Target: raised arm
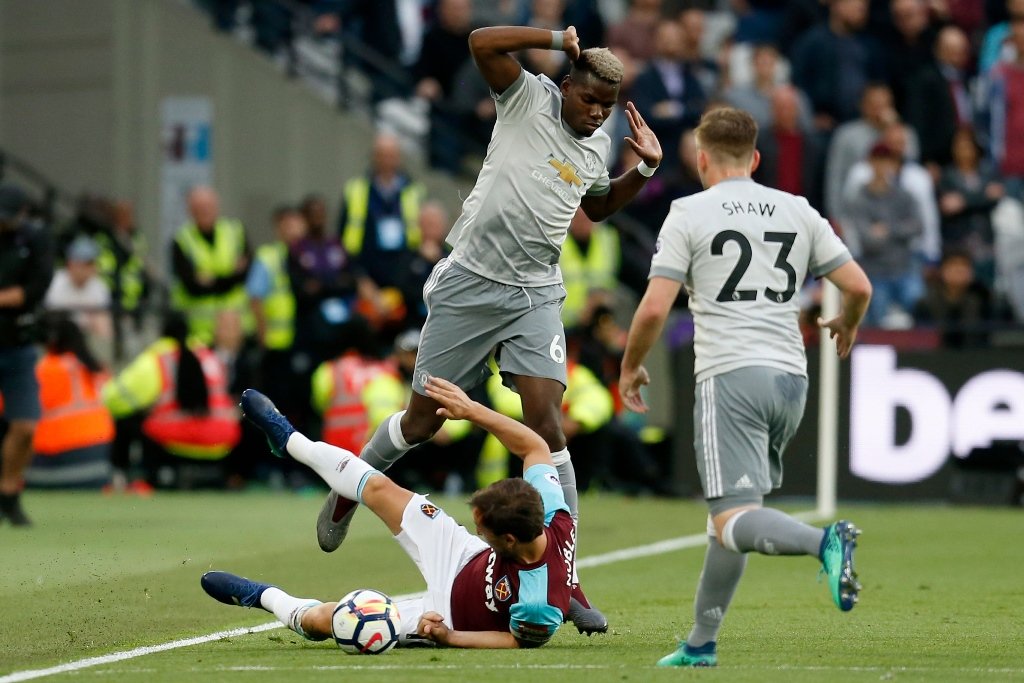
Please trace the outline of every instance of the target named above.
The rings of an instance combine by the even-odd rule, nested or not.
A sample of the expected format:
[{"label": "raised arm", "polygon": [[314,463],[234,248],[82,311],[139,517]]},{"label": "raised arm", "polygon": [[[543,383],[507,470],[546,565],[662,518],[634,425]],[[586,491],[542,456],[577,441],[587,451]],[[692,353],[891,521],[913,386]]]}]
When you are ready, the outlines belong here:
[{"label": "raised arm", "polygon": [[426,394],[443,406],[437,410],[437,414],[448,419],[467,419],[491,433],[510,451],[523,459],[525,470],[534,465],[541,464],[552,465],[550,450],[542,438],[532,430],[519,422],[498,413],[469,398],[458,386],[444,379],[430,377],[425,386]]},{"label": "raised arm", "polygon": [[610,190],[602,195],[587,195],[582,198],[581,206],[587,217],[596,222],[600,222],[615,213],[638,194],[654,171],[660,165],[662,158],[662,151],[659,141],[632,102],[628,102],[625,111],[626,118],[632,134],[623,140],[632,147],[648,170],[644,173],[640,172],[639,167],[630,169],[610,182]]},{"label": "raised arm", "polygon": [[470,34],[469,41],[470,51],[479,70],[492,90],[500,95],[519,78],[522,68],[519,63],[510,53],[526,49],[552,49],[564,51],[572,62],[580,56],[580,48],[575,28],[571,26],[563,32],[557,32],[531,27],[499,26],[476,29]]}]

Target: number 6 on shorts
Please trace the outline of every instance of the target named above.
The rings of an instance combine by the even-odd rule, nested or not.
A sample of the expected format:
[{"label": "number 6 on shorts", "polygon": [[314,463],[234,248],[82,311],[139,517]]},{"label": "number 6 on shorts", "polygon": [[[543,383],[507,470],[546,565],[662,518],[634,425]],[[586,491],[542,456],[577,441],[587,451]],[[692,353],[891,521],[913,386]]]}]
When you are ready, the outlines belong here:
[{"label": "number 6 on shorts", "polygon": [[565,351],[559,343],[562,336],[556,334],[553,338],[549,347],[549,355],[554,361],[560,364],[565,363]]}]

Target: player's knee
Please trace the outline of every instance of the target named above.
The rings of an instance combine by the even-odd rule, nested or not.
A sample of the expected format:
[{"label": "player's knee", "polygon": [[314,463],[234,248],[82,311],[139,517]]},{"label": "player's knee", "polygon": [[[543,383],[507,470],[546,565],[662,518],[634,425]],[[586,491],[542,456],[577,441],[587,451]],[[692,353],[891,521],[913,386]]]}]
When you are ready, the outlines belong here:
[{"label": "player's knee", "polygon": [[402,435],[406,442],[411,445],[419,444],[429,440],[443,425],[444,419],[432,413],[421,414],[408,409],[401,420],[401,427]]},{"label": "player's knee", "polygon": [[390,490],[397,489],[397,485],[389,478],[385,475],[374,475],[368,477],[364,483],[360,494],[363,502],[368,506],[372,506],[374,500],[378,500],[388,495]]}]

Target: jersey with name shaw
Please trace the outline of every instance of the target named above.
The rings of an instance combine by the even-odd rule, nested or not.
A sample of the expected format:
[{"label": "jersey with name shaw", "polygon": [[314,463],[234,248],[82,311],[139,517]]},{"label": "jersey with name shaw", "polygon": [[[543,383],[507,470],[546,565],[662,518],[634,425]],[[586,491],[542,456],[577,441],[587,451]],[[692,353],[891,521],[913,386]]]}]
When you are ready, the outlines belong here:
[{"label": "jersey with name shaw", "polygon": [[532,287],[562,283],[558,260],[571,221],[584,195],[603,195],[611,189],[606,164],[612,143],[608,135],[600,129],[587,138],[574,133],[561,119],[561,95],[557,86],[545,76],[535,76],[523,70],[516,81],[500,95],[496,95],[497,118],[482,169],[447,240],[454,250],[450,258],[477,275],[505,284]]},{"label": "jersey with name shaw", "polygon": [[850,253],[826,221],[804,198],[757,184],[746,177],[726,180],[700,193],[675,200],[661,229],[649,277],[659,276],[682,282],[687,290],[695,323],[695,370],[697,381],[744,366],[766,366],[806,376],[806,356],[798,325],[800,289],[809,271],[816,278],[827,274],[851,259]]},{"label": "jersey with name shaw", "polygon": [[460,571],[453,584],[451,595],[452,627],[457,630],[476,631],[510,631],[519,640],[528,644],[542,644],[552,637],[568,612],[575,552],[575,529],[565,501],[555,468],[549,465],[533,465],[524,474],[524,479],[539,491],[544,505],[547,547],[540,561],[530,564],[521,564],[504,558],[491,549],[479,553]]}]

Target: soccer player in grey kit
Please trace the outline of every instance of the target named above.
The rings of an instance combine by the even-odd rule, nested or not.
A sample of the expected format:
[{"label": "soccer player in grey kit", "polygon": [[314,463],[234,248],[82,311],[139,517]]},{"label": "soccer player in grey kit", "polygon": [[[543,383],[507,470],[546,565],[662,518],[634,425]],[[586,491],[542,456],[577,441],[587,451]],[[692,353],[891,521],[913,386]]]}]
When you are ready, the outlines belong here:
[{"label": "soccer player in grey kit", "polygon": [[823,529],[809,526],[777,510],[762,507],[763,496],[782,484],[782,452],[800,424],[807,393],[806,357],[797,321],[799,314],[798,291],[808,273],[831,280],[842,292],[842,312],[832,320],[818,322],[835,339],[840,357],[847,357],[870,299],[871,284],[827,222],[803,198],[756,184],[750,177],[759,161],[756,124],[748,112],[724,107],[705,114],[695,132],[703,192],[674,201],[660,232],[647,290],[633,318],[621,367],[620,388],[626,407],[641,413],[647,409],[638,389],[650,381],[642,362],[659,334],[681,286],[686,286],[695,323],[695,446],[698,469],[709,510],[709,544],[695,599],[695,624],[684,643],[659,661],[659,666],[716,666],[716,637],[751,551],[769,555],[808,555],[821,560],[835,604],[844,612],[854,608],[860,588],[852,564],[858,531],[849,521],[838,521]]},{"label": "soccer player in grey kit", "polygon": [[[622,64],[607,48],[581,50],[574,26],[560,32],[528,27],[490,27],[474,30],[469,39],[471,52],[496,101],[497,118],[487,154],[474,188],[448,238],[453,253],[436,265],[423,290],[428,312],[414,372],[412,397],[407,409],[385,419],[359,455],[378,470],[384,470],[411,448],[431,438],[445,421],[437,412],[440,404],[425,394],[424,383],[428,376],[447,377],[465,391],[481,384],[490,373],[487,362],[493,351],[503,377],[521,396],[525,424],[539,434],[549,446],[572,517],[579,515],[575,476],[561,425],[561,404],[567,378],[564,333],[559,314],[565,293],[558,264],[562,244],[578,207],[597,222],[616,212],[637,194],[662,160],[660,143],[631,102],[624,111],[632,134],[625,139],[642,160],[638,166],[611,180],[605,166],[613,143],[601,127],[616,104],[623,72]],[[325,551],[334,551],[345,537],[355,507],[332,492],[322,508],[317,523],[318,542]],[[573,66],[559,86],[546,77],[527,73],[511,54],[526,49],[564,50]],[[608,622],[576,588],[569,616],[581,632],[605,632]]]}]

